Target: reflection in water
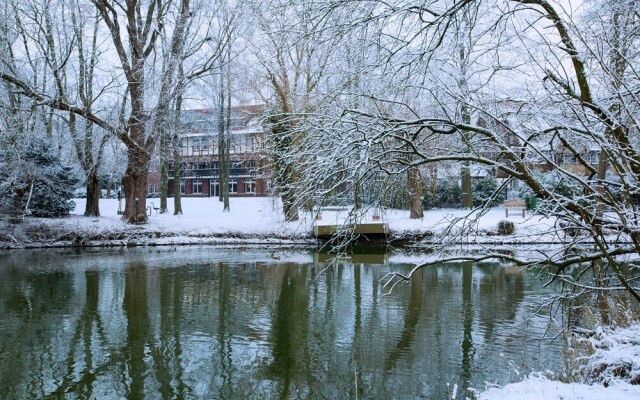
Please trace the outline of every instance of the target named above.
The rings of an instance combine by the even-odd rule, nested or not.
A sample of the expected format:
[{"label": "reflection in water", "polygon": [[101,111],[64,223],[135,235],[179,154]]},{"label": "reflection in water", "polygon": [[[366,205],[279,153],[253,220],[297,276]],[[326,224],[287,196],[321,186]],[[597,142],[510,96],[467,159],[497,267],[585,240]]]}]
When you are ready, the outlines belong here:
[{"label": "reflection in water", "polygon": [[125,290],[123,306],[127,322],[127,335],[125,348],[124,373],[128,375],[128,379],[126,383],[126,398],[131,399],[139,399],[144,397],[145,389],[145,379],[148,367],[145,360],[147,351],[147,344],[151,345],[150,340],[151,330],[148,312],[147,277],[148,271],[144,265],[135,264],[128,267],[125,273]]},{"label": "reflection in water", "polygon": [[423,278],[423,270],[417,272],[409,283],[410,287],[410,297],[404,313],[404,323],[402,332],[394,348],[389,351],[384,364],[385,371],[390,371],[395,367],[397,359],[409,350],[413,342],[419,317],[420,317],[423,303],[422,296],[423,291],[422,288]]},{"label": "reflection in water", "polygon": [[379,297],[379,281],[389,270],[406,271],[411,265],[371,265],[375,258],[360,257],[343,260],[318,276],[326,257],[300,251],[281,254],[282,262],[273,262],[269,251],[250,250],[230,251],[204,248],[170,252],[146,249],[74,253],[59,251],[14,252],[0,257],[0,398],[164,398],[331,398],[446,398],[456,384],[460,397],[469,387],[482,389],[485,382],[507,383],[532,370],[559,369],[560,343],[539,342],[547,327],[544,317],[531,317],[526,324],[515,325],[529,317],[536,297],[544,291],[534,275],[497,264],[456,264],[435,266],[420,271],[406,286],[398,286],[390,296]]},{"label": "reflection in water", "polygon": [[461,374],[461,387],[464,393],[470,385],[474,351],[472,334],[473,326],[473,307],[472,303],[473,285],[472,272],[473,274],[473,265],[469,262],[462,263],[463,274],[462,281],[463,301],[462,305],[463,309],[463,328]]},{"label": "reflection in water", "polygon": [[292,383],[295,379],[297,374],[305,369],[304,355],[307,320],[306,316],[308,304],[305,281],[305,276],[296,268],[292,266],[286,268],[282,276],[279,294],[275,304],[271,333],[272,353],[272,359],[269,369],[272,374],[280,379],[282,388],[279,398],[285,399],[289,397]]}]

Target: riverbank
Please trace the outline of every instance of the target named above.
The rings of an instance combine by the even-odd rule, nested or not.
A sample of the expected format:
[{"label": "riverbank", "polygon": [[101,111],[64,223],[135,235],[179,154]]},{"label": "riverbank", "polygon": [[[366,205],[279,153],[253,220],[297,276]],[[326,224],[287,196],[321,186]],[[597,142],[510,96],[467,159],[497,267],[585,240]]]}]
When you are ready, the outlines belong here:
[{"label": "riverbank", "polygon": [[[229,243],[250,244],[317,244],[312,232],[315,215],[303,212],[299,221],[285,222],[282,214],[281,203],[277,198],[231,198],[231,211],[223,213],[221,203],[215,198],[186,198],[182,199],[183,215],[173,215],[173,199],[169,199],[169,213],[158,215],[154,209],[147,225],[132,225],[124,223],[118,214],[118,201],[114,199],[100,199],[101,217],[83,217],[85,199],[75,199],[76,207],[70,216],[62,218],[27,218],[21,224],[10,224],[5,220],[0,222],[0,248],[86,247],[107,246],[181,245]],[[506,218],[504,208],[496,207],[481,215],[474,211],[451,209],[427,210],[423,219],[411,220],[407,210],[385,210],[380,217],[389,227],[388,243],[418,243],[428,247],[431,243],[495,245],[502,244],[515,244],[564,243],[565,233],[556,229],[555,221],[527,213],[524,217],[520,214]],[[323,211],[321,224],[340,224],[346,219],[347,211]],[[500,235],[496,226],[501,219],[513,222],[516,231],[509,235]],[[159,199],[148,199],[147,206],[158,207]],[[359,217],[364,221],[370,221],[374,216],[369,212]],[[462,220],[473,221],[462,230]]]},{"label": "riverbank", "polygon": [[501,399],[520,400],[560,400],[565,399],[598,400],[602,399],[633,400],[640,398],[640,323],[636,323],[626,328],[599,328],[595,330],[575,333],[572,339],[577,348],[586,349],[589,354],[581,354],[574,360],[581,364],[575,372],[579,377],[577,383],[567,383],[556,380],[548,374],[536,373],[517,383],[513,383],[500,388],[492,388],[483,392],[478,396],[478,400],[497,400]]}]

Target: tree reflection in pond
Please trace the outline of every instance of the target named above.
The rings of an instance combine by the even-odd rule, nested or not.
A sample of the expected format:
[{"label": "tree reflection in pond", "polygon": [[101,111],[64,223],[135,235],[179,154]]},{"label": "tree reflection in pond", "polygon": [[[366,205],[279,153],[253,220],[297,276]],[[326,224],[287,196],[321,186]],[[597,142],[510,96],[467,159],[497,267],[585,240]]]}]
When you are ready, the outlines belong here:
[{"label": "tree reflection in pond", "polygon": [[0,256],[0,398],[68,397],[73,398],[353,398],[445,398],[454,384],[461,395],[469,387],[482,388],[485,382],[506,383],[531,370],[560,369],[560,343],[539,342],[547,327],[545,317],[529,318],[536,299],[546,291],[533,274],[498,264],[450,264],[425,268],[407,285],[398,286],[391,295],[380,297],[379,279],[390,270],[408,271],[411,265],[370,265],[372,258],[344,259],[318,276],[327,257],[299,251],[282,254],[281,260],[294,259],[299,262],[275,262],[268,251],[202,248],[171,252],[155,249],[84,252],[80,254],[57,251],[16,252]]}]

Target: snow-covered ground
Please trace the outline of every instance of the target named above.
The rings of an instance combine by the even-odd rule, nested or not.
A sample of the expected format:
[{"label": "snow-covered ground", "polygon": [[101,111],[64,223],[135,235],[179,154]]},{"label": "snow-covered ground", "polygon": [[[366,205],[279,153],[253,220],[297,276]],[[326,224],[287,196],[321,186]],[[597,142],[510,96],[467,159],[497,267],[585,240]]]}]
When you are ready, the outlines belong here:
[{"label": "snow-covered ground", "polygon": [[500,388],[492,388],[479,395],[478,400],[566,400],[570,399],[581,400],[635,400],[640,399],[640,322],[627,328],[621,329],[597,329],[592,336],[580,339],[595,351],[585,361],[581,371],[584,380],[591,383],[564,383],[544,377],[540,374],[534,374],[521,382],[510,384]]},{"label": "snow-covered ground", "polygon": [[[169,214],[151,214],[148,225],[134,229],[171,234],[175,236],[242,235],[273,237],[308,238],[311,232],[315,216],[300,212],[301,220],[294,222],[285,222],[282,214],[280,201],[273,198],[254,197],[250,198],[231,198],[231,212],[223,212],[221,203],[215,198],[182,198],[183,215],[173,216],[173,201],[169,199]],[[507,219],[516,225],[515,234],[509,237],[487,235],[487,232],[495,232],[498,222],[505,219],[505,209],[497,206],[478,218],[473,225],[474,231],[464,237],[466,241],[478,243],[501,242],[507,240],[512,243],[537,243],[541,241],[552,242],[560,240],[550,228],[554,222],[528,213],[524,218],[520,215],[512,215]],[[453,209],[426,210],[424,218],[416,220],[409,219],[409,210],[383,210],[382,221],[388,223],[390,232],[396,237],[417,236],[426,233],[441,234],[453,222],[470,215],[468,211]],[[100,199],[101,218],[86,218],[82,216],[85,203],[85,199],[75,199],[76,207],[71,217],[59,220],[49,220],[54,224],[61,224],[69,228],[80,228],[94,231],[103,230],[108,231],[132,229],[130,225],[123,223],[117,213],[119,201],[112,199]],[[324,210],[319,224],[341,224],[347,216],[348,211]],[[373,212],[369,211],[362,216],[358,217],[358,221],[372,221]],[[147,205],[158,207],[159,199],[147,199]]]},{"label": "snow-covered ground", "polygon": [[[273,235],[297,237],[307,230],[306,220],[290,223],[286,223],[281,215],[280,202],[273,198],[254,197],[250,198],[232,198],[230,202],[230,212],[223,212],[222,204],[215,198],[182,198],[182,215],[173,215],[174,207],[172,198],[168,199],[168,206],[169,212],[164,214],[157,214],[155,210],[151,213],[148,224],[136,228],[178,235],[214,235],[218,234],[241,235]],[[100,206],[101,217],[97,218],[86,218],[82,216],[85,206],[85,199],[74,199],[76,206],[72,216],[61,221],[66,225],[87,225],[95,228],[116,229],[131,227],[122,221],[118,212],[118,201],[114,199],[100,199]],[[151,198],[146,201],[147,206],[159,207],[159,199]],[[124,200],[121,207],[124,211]]]},{"label": "snow-covered ground", "polygon": [[[392,243],[403,239],[421,241],[426,245],[442,245],[461,244],[482,246],[540,244],[562,244],[566,239],[554,220],[527,212],[526,216],[510,214],[508,220],[502,206],[490,209],[480,215],[476,212],[457,209],[438,209],[425,211],[423,219],[410,219],[408,210],[380,210],[380,221],[372,219],[377,210],[367,210],[354,217],[348,210],[323,209],[321,220],[315,220],[316,214],[300,212],[300,221],[284,222],[280,200],[268,197],[252,197],[248,198],[231,198],[231,212],[223,212],[221,203],[215,198],[182,198],[183,215],[173,215],[173,199],[169,199],[169,213],[159,214],[153,209],[147,225],[132,225],[124,223],[118,214],[118,201],[114,199],[100,199],[101,217],[83,217],[85,199],[75,199],[76,206],[71,215],[65,218],[29,218],[26,224],[9,224],[5,221],[0,221],[0,247],[48,247],[52,246],[135,245],[154,244],[159,245],[233,243],[314,243],[313,225],[342,224],[346,221],[370,222],[383,222],[387,224]],[[497,235],[497,224],[505,219],[515,224],[515,233],[508,235]],[[147,199],[147,207],[159,207],[159,198]],[[624,237],[609,237],[609,242],[624,241]],[[581,236],[576,239],[589,243],[589,237]]]},{"label": "snow-covered ground", "polygon": [[484,392],[478,396],[478,400],[597,400],[636,400],[640,399],[640,386],[630,384],[623,382],[617,382],[606,388],[602,385],[575,383],[564,383],[546,378],[538,375],[533,375],[521,382],[510,384],[502,388],[494,388]]}]

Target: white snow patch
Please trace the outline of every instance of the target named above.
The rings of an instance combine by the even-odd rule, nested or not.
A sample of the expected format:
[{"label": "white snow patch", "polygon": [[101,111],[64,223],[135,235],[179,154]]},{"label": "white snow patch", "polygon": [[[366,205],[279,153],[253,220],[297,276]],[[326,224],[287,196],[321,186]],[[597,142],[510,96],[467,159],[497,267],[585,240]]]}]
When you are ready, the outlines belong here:
[{"label": "white snow patch", "polygon": [[479,395],[478,400],[496,400],[500,399],[521,400],[565,400],[569,399],[582,400],[635,400],[640,399],[640,385],[628,383],[633,382],[637,383],[640,377],[640,322],[626,328],[598,328],[593,336],[583,339],[591,343],[595,351],[587,360],[585,374],[586,383],[565,383],[549,379],[541,374],[533,374],[520,382],[507,385],[501,388],[491,388]]},{"label": "white snow patch", "polygon": [[593,385],[578,383],[563,383],[558,381],[554,381],[538,375],[532,375],[521,382],[510,384],[500,388],[492,388],[480,394],[477,400],[501,400],[505,399],[514,400],[611,400],[636,400],[640,398],[640,387],[619,381],[607,387],[600,385]]}]

